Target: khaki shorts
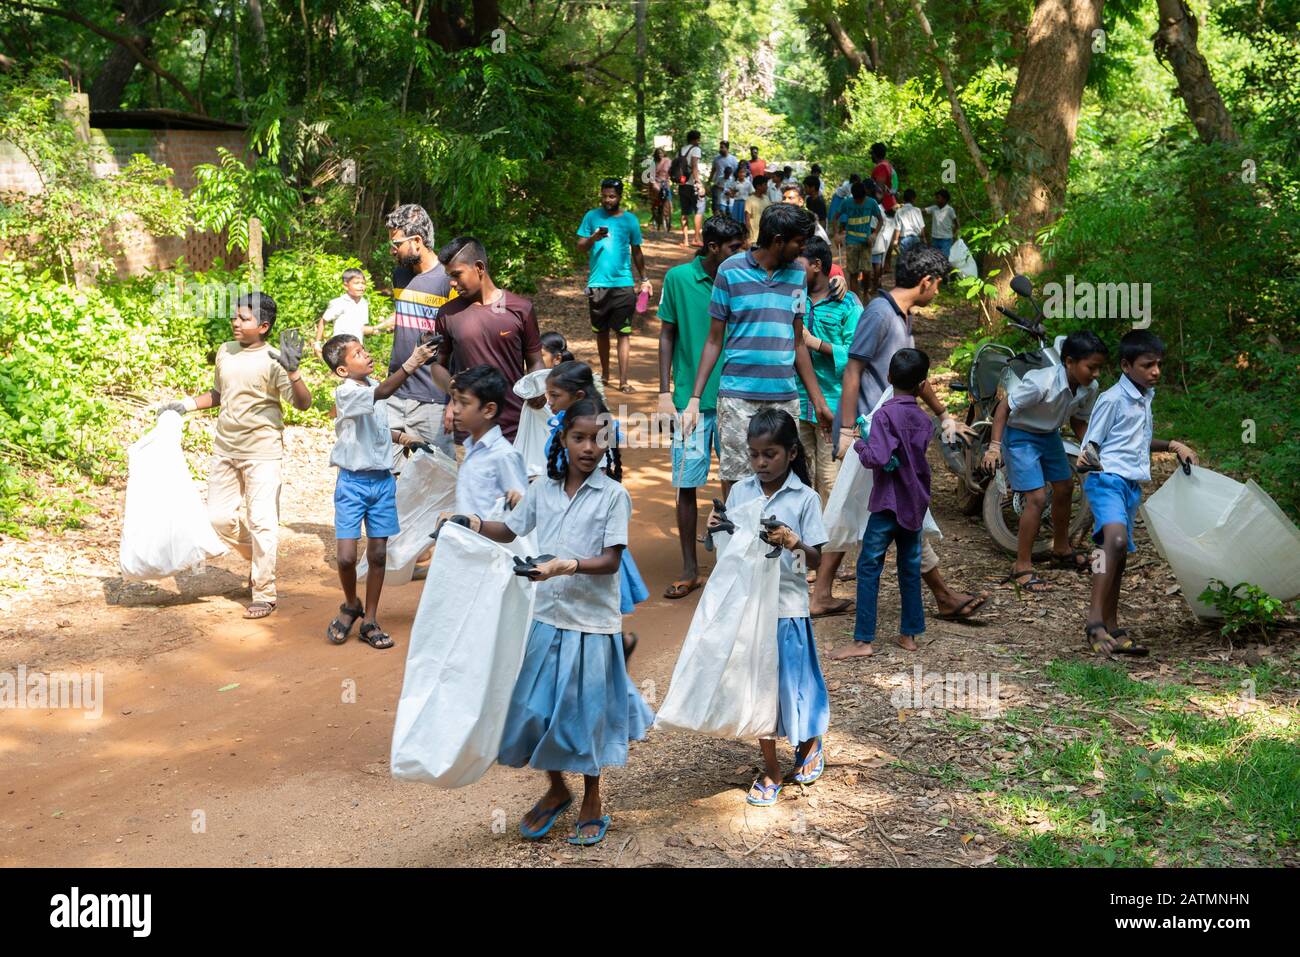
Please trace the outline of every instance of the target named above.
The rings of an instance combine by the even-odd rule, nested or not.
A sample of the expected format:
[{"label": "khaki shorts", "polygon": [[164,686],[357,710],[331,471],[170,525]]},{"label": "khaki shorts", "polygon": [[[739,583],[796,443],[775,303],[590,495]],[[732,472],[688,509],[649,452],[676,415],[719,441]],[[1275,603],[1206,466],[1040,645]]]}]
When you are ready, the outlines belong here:
[{"label": "khaki shorts", "polygon": [[871,271],[871,243],[860,243],[858,244],[846,244],[846,272],[851,276],[855,276],[859,273]]},{"label": "khaki shorts", "polygon": [[841,461],[832,457],[832,445],[829,436],[815,423],[800,419],[798,423],[800,440],[807,455],[807,462],[814,489],[820,497],[824,509],[831,490],[839,473]]},{"label": "khaki shorts", "polygon": [[750,419],[760,411],[770,408],[782,409],[787,412],[797,421],[800,413],[800,403],[798,398],[782,401],[755,401],[730,397],[718,396],[717,417],[721,448],[719,474],[721,481],[732,482],[741,480],[752,474],[748,455],[747,434]]}]

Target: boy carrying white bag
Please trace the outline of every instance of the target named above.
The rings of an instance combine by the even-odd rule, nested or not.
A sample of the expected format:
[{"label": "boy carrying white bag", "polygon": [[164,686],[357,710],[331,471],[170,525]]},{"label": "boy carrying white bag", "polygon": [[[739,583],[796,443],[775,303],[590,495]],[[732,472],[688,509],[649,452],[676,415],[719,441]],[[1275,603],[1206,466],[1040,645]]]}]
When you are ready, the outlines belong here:
[{"label": "boy carrying white bag", "polygon": [[196,568],[206,560],[224,554],[227,550],[213,529],[206,508],[191,476],[181,449],[182,419],[176,411],[165,411],[158,417],[157,424],[128,448],[128,476],[125,513],[120,548],[120,567],[124,579],[133,580],[161,579]]},{"label": "boy carrying white bag", "polygon": [[402,690],[397,708],[390,759],[391,773],[396,778],[430,783],[446,789],[473,784],[497,759],[511,696],[522,664],[531,615],[534,584],[514,573],[514,552],[454,523],[442,527],[412,628]]},{"label": "boy carrying white bag", "polygon": [[[436,449],[431,452],[417,451],[404,466],[397,482],[396,501],[400,532],[388,539],[385,580],[386,585],[399,585],[411,582],[418,559],[430,546],[430,535],[436,530],[439,514],[454,507],[458,467],[454,460]],[[366,578],[368,563],[364,555],[358,561],[357,578],[361,582]]]},{"label": "boy carrying white bag", "polygon": [[780,561],[765,559],[772,547],[759,538],[762,501],[756,499],[727,513],[737,530],[727,538],[715,537],[719,551],[716,567],[708,577],[673,672],[670,685],[657,716],[656,726],[730,738],[755,738],[775,733],[778,715],[778,647],[776,642]]}]

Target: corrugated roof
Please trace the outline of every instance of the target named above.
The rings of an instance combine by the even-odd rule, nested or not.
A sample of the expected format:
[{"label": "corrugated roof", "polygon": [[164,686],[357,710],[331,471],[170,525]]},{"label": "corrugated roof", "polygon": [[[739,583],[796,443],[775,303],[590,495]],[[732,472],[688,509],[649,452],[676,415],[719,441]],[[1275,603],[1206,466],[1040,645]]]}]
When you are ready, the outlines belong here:
[{"label": "corrugated roof", "polygon": [[221,131],[242,131],[248,128],[245,124],[226,121],[176,110],[158,109],[118,110],[90,110],[90,127],[98,129],[165,129]]}]

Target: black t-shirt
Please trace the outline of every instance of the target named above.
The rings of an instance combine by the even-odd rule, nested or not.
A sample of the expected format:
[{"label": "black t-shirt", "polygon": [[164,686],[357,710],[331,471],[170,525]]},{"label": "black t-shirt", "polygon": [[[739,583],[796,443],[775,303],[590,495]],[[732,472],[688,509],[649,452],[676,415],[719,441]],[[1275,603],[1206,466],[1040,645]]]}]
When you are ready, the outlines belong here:
[{"label": "black t-shirt", "polygon": [[[439,263],[429,270],[418,274],[400,265],[393,271],[393,292],[396,317],[393,343],[389,366],[389,374],[393,373],[409,358],[424,333],[436,331],[436,323],[441,307],[454,296],[444,267]],[[448,396],[435,387],[429,369],[426,365],[409,377],[397,390],[395,397],[417,401],[446,404]]]},{"label": "black t-shirt", "polygon": [[825,225],[828,217],[828,211],[826,202],[823,196],[819,193],[807,197],[806,208],[815,215],[822,224]]}]

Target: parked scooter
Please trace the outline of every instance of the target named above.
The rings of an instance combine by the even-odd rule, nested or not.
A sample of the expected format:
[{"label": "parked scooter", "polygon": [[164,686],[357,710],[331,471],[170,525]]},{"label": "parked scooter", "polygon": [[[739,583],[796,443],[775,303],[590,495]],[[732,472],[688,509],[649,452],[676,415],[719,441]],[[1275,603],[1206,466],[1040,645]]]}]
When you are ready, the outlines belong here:
[{"label": "parked scooter", "polygon": [[[997,307],[1013,327],[1033,337],[1039,347],[1020,353],[1001,343],[986,343],[977,350],[966,380],[953,383],[951,388],[968,393],[969,401],[964,420],[976,433],[970,438],[937,436],[946,466],[958,477],[956,497],[958,508],[967,515],[982,512],[985,526],[996,543],[1010,554],[1016,553],[1019,517],[1023,511],[1023,495],[1010,490],[1005,463],[991,473],[980,464],[991,438],[993,413],[1000,397],[1029,371],[1061,364],[1058,348],[1065,337],[1059,337],[1049,346],[1042,311],[1034,300],[1032,284],[1024,275],[1015,275],[1010,284],[1014,293],[1032,307],[1035,315],[1028,319],[1002,307]],[[1091,517],[1076,461],[1080,448],[1073,436],[1063,437],[1066,454],[1075,476],[1070,535],[1073,542],[1090,526]],[[1051,485],[1033,553],[1042,558],[1051,548]]]}]

